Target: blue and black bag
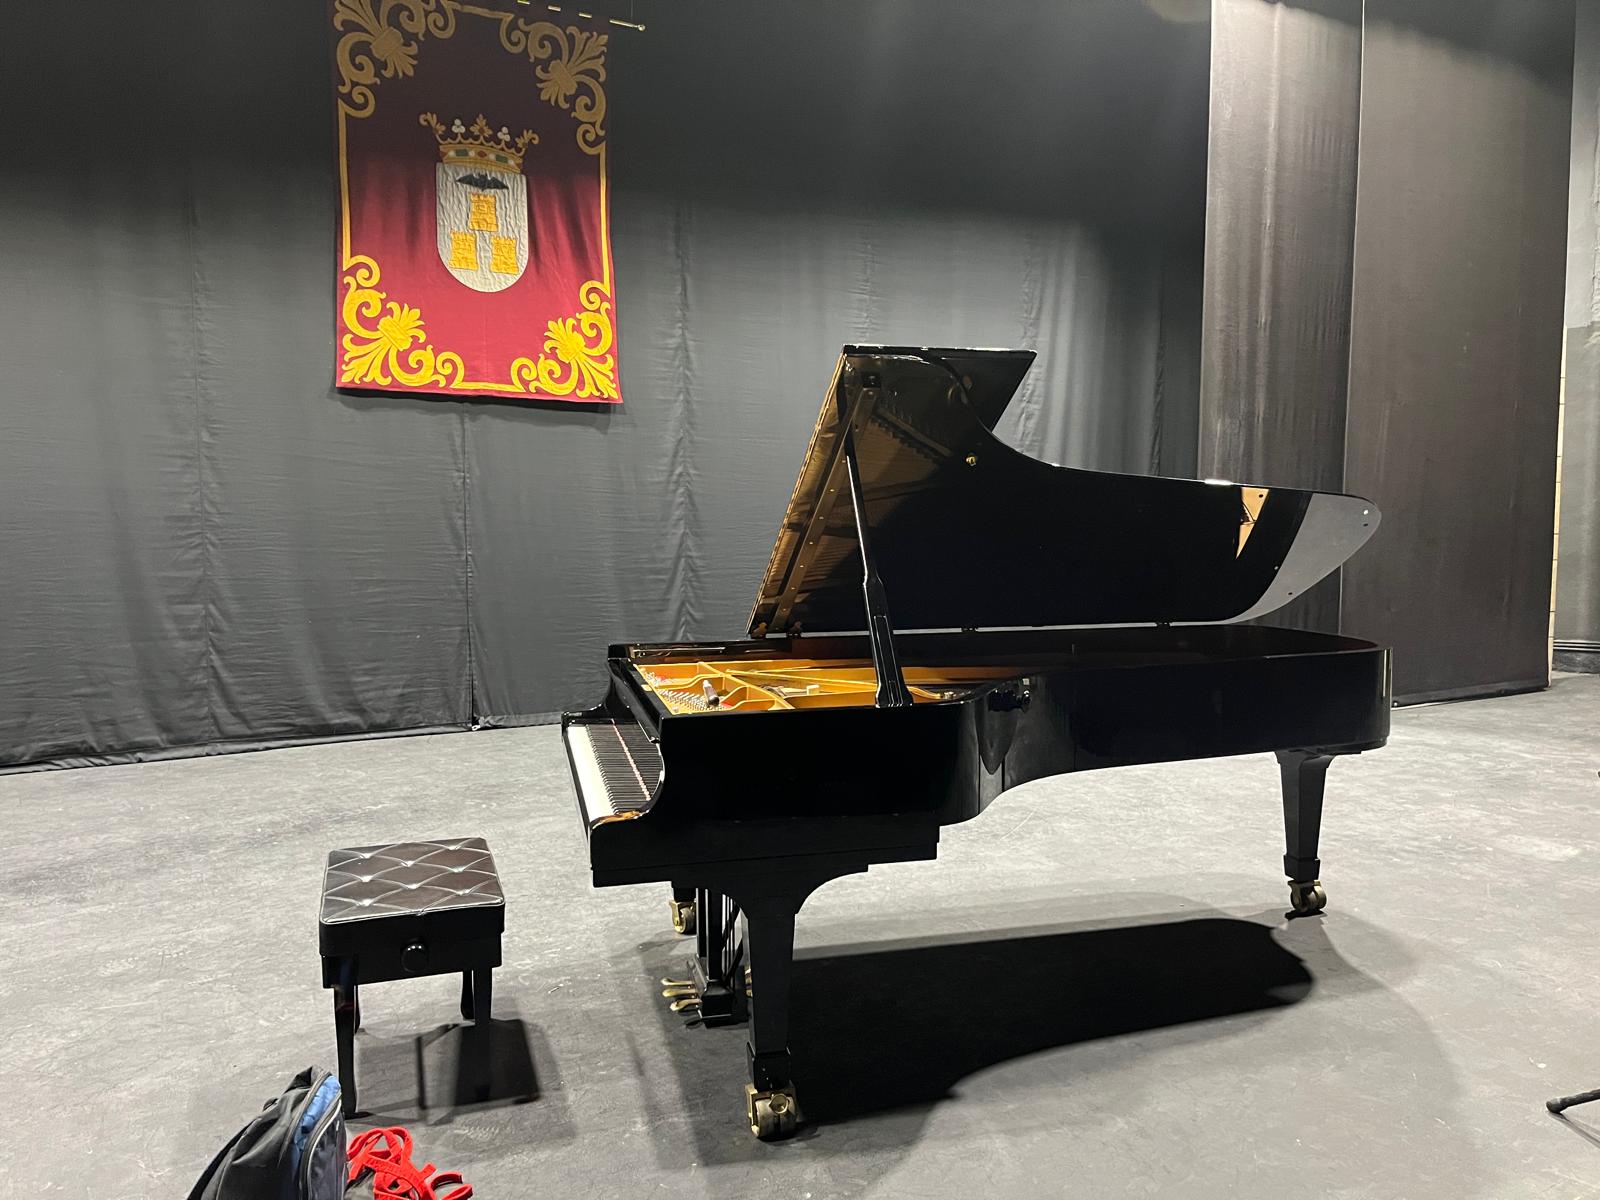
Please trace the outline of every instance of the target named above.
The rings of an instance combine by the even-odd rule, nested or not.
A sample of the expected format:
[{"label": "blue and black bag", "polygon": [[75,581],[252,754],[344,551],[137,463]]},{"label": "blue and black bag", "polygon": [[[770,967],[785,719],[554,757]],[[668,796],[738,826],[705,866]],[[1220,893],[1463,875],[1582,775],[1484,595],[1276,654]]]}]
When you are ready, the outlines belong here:
[{"label": "blue and black bag", "polygon": [[348,1171],[345,1128],[339,1080],[324,1070],[310,1067],[296,1076],[281,1095],[268,1102],[261,1113],[246,1125],[219,1151],[189,1195],[189,1200],[338,1200],[345,1195]]}]

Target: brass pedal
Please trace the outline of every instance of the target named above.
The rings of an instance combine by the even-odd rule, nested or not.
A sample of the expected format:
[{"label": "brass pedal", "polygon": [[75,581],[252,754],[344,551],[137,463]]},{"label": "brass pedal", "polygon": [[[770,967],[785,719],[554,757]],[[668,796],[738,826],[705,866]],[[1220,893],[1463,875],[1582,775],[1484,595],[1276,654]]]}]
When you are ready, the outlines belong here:
[{"label": "brass pedal", "polygon": [[694,985],[692,980],[677,980],[669,978],[663,978],[659,981],[664,988],[693,987]]},{"label": "brass pedal", "polygon": [[702,1002],[699,995],[674,1000],[669,1006],[672,1012],[680,1014],[686,1012],[699,1010]]},{"label": "brass pedal", "polygon": [[667,999],[690,998],[699,998],[699,994],[696,988],[691,985],[682,985],[662,989],[661,995]]}]

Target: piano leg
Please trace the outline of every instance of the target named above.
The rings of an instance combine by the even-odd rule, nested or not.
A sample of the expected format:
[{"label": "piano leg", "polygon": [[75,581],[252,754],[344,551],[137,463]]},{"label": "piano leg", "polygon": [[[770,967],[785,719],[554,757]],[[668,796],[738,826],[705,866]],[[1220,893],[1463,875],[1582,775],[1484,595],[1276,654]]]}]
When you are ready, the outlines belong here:
[{"label": "piano leg", "polygon": [[765,1141],[793,1133],[800,1115],[790,1069],[788,1031],[795,917],[807,897],[825,882],[868,869],[865,863],[830,861],[820,857],[780,865],[769,862],[726,873],[712,886],[740,906],[745,928],[744,944],[750,971],[747,1048],[750,1082],[745,1089],[747,1116],[752,1133]]},{"label": "piano leg", "polygon": [[1318,847],[1326,773],[1334,756],[1322,752],[1306,750],[1279,750],[1277,754],[1281,772],[1287,847],[1283,867],[1288,877],[1293,915],[1310,915],[1321,911],[1326,905],[1326,895],[1321,883]]},{"label": "piano leg", "polygon": [[790,1056],[787,1043],[795,919],[798,903],[788,904],[783,897],[772,897],[744,910],[751,983],[747,1056],[751,1082],[746,1087],[746,1109],[751,1132],[764,1140],[791,1134],[798,1119],[798,1108],[790,1070]]},{"label": "piano leg", "polygon": [[673,926],[676,932],[682,935],[688,935],[696,933],[696,889],[691,885],[685,885],[674,882],[672,886],[672,894],[669,904]]}]

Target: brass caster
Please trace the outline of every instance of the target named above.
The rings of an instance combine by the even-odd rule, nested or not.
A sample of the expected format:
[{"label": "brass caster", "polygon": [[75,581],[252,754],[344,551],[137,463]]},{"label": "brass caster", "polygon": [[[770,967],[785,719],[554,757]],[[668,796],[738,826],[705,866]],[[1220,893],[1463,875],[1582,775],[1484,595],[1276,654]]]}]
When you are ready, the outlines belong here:
[{"label": "brass caster", "polygon": [[696,905],[694,901],[679,901],[674,899],[668,901],[674,930],[681,935],[689,935],[696,932]]},{"label": "brass caster", "polygon": [[1289,885],[1293,915],[1297,916],[1310,915],[1320,912],[1325,908],[1327,899],[1325,890],[1319,880],[1290,880]]},{"label": "brass caster", "polygon": [[786,1137],[794,1133],[799,1117],[799,1111],[793,1085],[775,1091],[759,1091],[752,1085],[746,1084],[747,1117],[752,1134],[764,1141]]}]

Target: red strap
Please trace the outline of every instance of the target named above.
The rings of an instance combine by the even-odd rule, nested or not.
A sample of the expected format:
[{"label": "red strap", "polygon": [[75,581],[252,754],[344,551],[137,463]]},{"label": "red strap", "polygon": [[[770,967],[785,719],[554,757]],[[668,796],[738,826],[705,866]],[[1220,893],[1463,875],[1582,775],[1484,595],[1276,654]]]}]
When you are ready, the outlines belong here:
[{"label": "red strap", "polygon": [[[435,1172],[435,1164],[427,1163],[419,1170],[411,1160],[413,1138],[403,1126],[367,1130],[352,1138],[348,1149],[349,1173],[346,1188],[354,1185],[369,1171],[373,1176],[373,1194],[376,1200],[469,1200],[474,1191],[463,1179],[459,1172]],[[447,1192],[437,1190],[444,1185],[460,1185]]]}]

